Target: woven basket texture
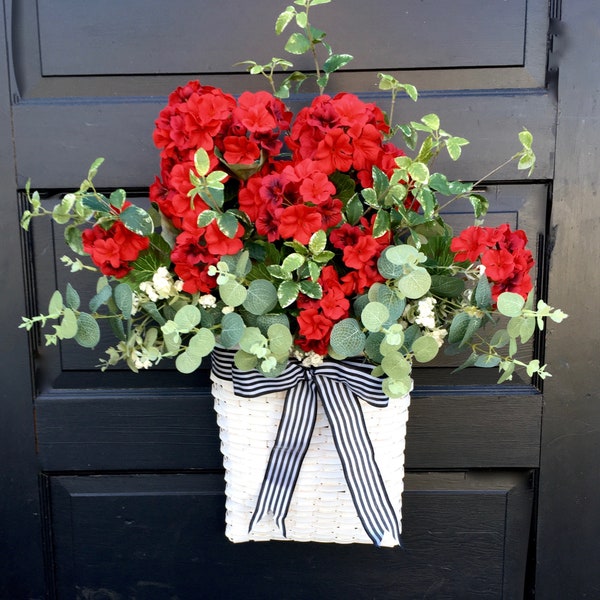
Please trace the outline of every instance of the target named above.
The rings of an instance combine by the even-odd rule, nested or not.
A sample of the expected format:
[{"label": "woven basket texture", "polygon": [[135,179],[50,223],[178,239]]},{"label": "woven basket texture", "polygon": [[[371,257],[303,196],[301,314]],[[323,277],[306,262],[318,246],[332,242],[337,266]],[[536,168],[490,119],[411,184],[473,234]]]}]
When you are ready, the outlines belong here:
[{"label": "woven basket texture", "polygon": [[[226,536],[233,542],[280,540],[372,544],[356,513],[325,414],[320,402],[311,443],[303,463],[285,522],[287,537],[283,537],[276,527],[270,515],[266,515],[248,531],[250,521],[254,512],[270,453],[273,446],[284,404],[285,392],[279,392],[252,399],[243,398],[235,394],[231,382],[219,378],[213,373],[211,377],[225,469],[226,489]],[[410,399],[408,395],[403,398],[391,399],[387,408],[377,408],[361,401],[362,409],[380,471],[400,525],[401,519],[401,500],[403,488],[405,435]],[[381,545],[398,545],[384,540]]]}]

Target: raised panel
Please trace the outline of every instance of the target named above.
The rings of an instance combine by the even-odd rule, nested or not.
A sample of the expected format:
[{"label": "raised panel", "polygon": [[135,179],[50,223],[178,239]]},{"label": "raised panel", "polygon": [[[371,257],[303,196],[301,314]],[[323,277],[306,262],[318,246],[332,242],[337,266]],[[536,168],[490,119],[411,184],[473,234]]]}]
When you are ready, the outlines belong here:
[{"label": "raised panel", "polygon": [[[60,189],[78,187],[93,160],[100,156],[107,158],[95,181],[98,186],[131,188],[149,186],[159,172],[158,151],[153,147],[152,134],[155,120],[166,98],[140,100],[74,100],[55,102],[25,102],[14,106],[14,123],[18,173],[21,186],[31,177],[33,187]],[[463,158],[456,163],[443,156],[436,163],[436,168],[450,177],[476,181],[491,171],[519,150],[518,131],[525,126],[533,133],[535,150],[538,158],[534,177],[539,180],[551,180],[553,165],[553,131],[556,111],[553,99],[545,92],[511,92],[424,94],[417,104],[409,100],[398,100],[395,112],[399,122],[419,120],[421,116],[433,112],[439,114],[444,129],[471,142],[463,151]],[[513,166],[496,175],[497,179],[526,180],[528,173]],[[387,94],[363,94],[366,101],[375,101],[385,110],[390,106]],[[289,103],[292,109],[300,108],[299,99]]]},{"label": "raised panel", "polygon": [[[425,591],[434,598],[518,598],[523,590],[532,497],[529,472],[505,472],[493,474],[474,473],[407,473],[403,507],[403,549],[376,548],[365,544],[342,545],[280,542],[232,544],[224,537],[224,499],[221,475],[109,475],[94,477],[70,476],[50,477],[50,490],[55,573],[59,598],[85,598],[102,593],[104,597],[176,598],[182,600],[202,598],[293,599],[338,597],[387,599],[421,597]],[[125,563],[128,568],[114,568]]]},{"label": "raised panel", "polygon": [[[222,468],[217,426],[211,397],[206,386],[197,389],[163,390],[138,388],[127,391],[115,390],[102,394],[88,390],[62,390],[40,396],[36,402],[37,445],[42,468],[47,471],[72,471],[191,469],[217,470]],[[540,394],[516,393],[500,396],[501,391],[472,386],[470,390],[465,386],[451,395],[437,393],[429,375],[429,385],[413,392],[407,431],[406,466],[410,469],[538,468],[542,400]]]},{"label": "raised panel", "polygon": [[[260,4],[230,0],[214,3],[191,0],[170,0],[168,10],[162,0],[107,0],[94,6],[77,0],[38,0],[41,62],[43,76],[226,73],[243,71],[245,67],[235,64],[246,59],[267,60],[278,46],[273,31],[274,18],[286,6],[279,0],[263,0]],[[454,0],[452,11],[440,11],[436,0],[405,0],[399,3],[388,0],[346,0],[341,4],[314,8],[314,24],[328,33],[328,40],[336,51],[357,54],[351,69],[382,70],[506,66],[523,66],[525,54],[525,36],[526,0],[505,0],[501,2],[482,2],[478,0]],[[363,45],[360,41],[365,31],[377,33],[377,43]],[[297,68],[311,69],[310,57],[295,60]],[[244,54],[240,55],[240,40],[244,40]],[[435,37],[436,44],[429,43],[429,37]]]}]

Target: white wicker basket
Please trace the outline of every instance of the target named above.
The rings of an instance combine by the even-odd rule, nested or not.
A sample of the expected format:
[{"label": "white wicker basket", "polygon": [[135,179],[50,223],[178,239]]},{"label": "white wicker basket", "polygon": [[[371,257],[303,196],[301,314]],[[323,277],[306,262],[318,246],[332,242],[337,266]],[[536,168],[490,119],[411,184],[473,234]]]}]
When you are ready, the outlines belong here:
[{"label": "white wicker basket", "polygon": [[[276,435],[284,404],[285,392],[278,392],[250,399],[237,396],[230,381],[219,378],[212,372],[213,392],[220,434],[226,481],[226,536],[233,542],[284,540],[347,543],[372,543],[357,515],[323,408],[319,402],[316,422],[308,451],[305,456],[286,519],[286,537],[282,536],[270,515],[266,515],[249,531],[249,525],[256,506],[266,468]],[[372,443],[377,464],[399,524],[401,519],[401,497],[403,489],[405,435],[410,399],[409,395],[403,398],[392,399],[386,408],[378,408],[361,401],[364,418]],[[381,546],[396,546],[398,541],[386,537],[381,541]]]}]

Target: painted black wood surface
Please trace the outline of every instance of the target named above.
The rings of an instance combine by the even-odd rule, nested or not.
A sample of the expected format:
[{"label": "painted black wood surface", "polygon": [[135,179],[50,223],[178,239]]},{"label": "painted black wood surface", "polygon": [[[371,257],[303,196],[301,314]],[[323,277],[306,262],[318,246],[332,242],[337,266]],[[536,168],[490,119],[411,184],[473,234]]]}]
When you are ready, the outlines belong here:
[{"label": "painted black wood surface", "polygon": [[229,544],[223,534],[224,497],[218,438],[205,371],[184,380],[171,369],[135,376],[119,370],[103,375],[93,368],[97,358],[68,346],[48,350],[16,329],[21,314],[43,307],[51,290],[71,278],[57,263],[63,252],[58,234],[42,224],[22,243],[16,219],[27,178],[50,199],[57,191],[78,185],[94,157],[108,157],[98,178],[99,186],[124,186],[136,191],[140,203],[159,165],[151,140],[153,121],[170,90],[193,76],[236,93],[261,84],[232,65],[236,60],[280,55],[280,44],[270,33],[275,15],[286,6],[279,1],[203,3],[175,0],[167,4],[151,1],[2,0],[4,24],[0,31],[0,199],[2,205],[0,268],[3,277],[0,418],[0,599],[13,600],[36,598],[186,599],[205,598],[593,598],[598,596],[597,456],[599,421],[595,373],[598,320],[589,301],[599,293],[595,270],[600,254],[594,230],[597,214],[598,67],[600,8],[590,0],[548,1],[530,0],[433,2],[429,0],[339,0],[319,8],[335,49],[353,51],[358,61],[333,81],[332,93],[344,88],[385,104],[386,99],[375,91],[376,71],[386,69],[423,90],[420,103],[401,102],[397,110],[407,120],[437,111],[446,129],[473,140],[459,166],[439,165],[457,178],[476,179],[517,150],[516,132],[525,125],[534,133],[539,163],[532,181],[513,171],[500,173],[488,187],[499,218],[525,227],[537,244],[543,288],[549,266],[549,298],[572,315],[568,327],[550,327],[545,347],[556,375],[543,389],[525,380],[499,388],[491,375],[480,372],[453,379],[446,363],[418,371],[407,439],[407,473],[403,517],[405,550],[290,543]]}]

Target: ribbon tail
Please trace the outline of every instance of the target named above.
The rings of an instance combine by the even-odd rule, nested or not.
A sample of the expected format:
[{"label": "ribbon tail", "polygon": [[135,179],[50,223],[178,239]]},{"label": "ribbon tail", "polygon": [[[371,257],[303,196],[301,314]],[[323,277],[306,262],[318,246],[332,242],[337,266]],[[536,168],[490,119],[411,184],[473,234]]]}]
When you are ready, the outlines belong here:
[{"label": "ribbon tail", "polygon": [[376,463],[372,444],[368,433],[359,399],[343,383],[327,378],[317,378],[318,391],[331,427],[332,434],[340,459],[357,514],[368,536],[379,547],[383,540],[387,546],[390,537],[400,545],[400,533],[397,515],[388,496],[382,476]]},{"label": "ribbon tail", "polygon": [[295,486],[310,442],[316,419],[317,409],[317,400],[313,382],[303,382],[288,391],[285,401],[282,415],[274,446],[271,452],[255,510],[249,525],[249,532],[267,514],[272,515],[283,536],[286,538],[285,521]]}]

